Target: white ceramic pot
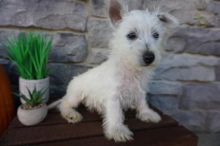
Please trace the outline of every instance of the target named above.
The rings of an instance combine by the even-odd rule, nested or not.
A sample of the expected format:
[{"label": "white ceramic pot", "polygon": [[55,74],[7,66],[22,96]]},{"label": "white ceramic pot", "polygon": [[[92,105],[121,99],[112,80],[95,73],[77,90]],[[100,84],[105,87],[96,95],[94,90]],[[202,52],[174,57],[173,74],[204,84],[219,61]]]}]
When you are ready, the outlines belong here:
[{"label": "white ceramic pot", "polygon": [[25,109],[21,108],[21,107],[20,105],[17,111],[17,115],[20,122],[24,125],[28,126],[35,125],[39,123],[44,120],[47,114],[48,110],[48,108],[46,104],[44,104],[44,105],[38,108],[29,109]]},{"label": "white ceramic pot", "polygon": [[[33,91],[36,86],[37,91],[38,90],[39,92],[39,90],[43,90],[47,89],[44,95],[43,96],[44,102],[46,103],[48,101],[49,97],[49,77],[43,79],[37,80],[27,80],[20,77],[19,80],[19,89],[20,93],[24,95],[29,98],[28,90],[27,89],[29,89],[31,91]],[[25,103],[25,101],[21,98],[20,98],[22,103]]]}]

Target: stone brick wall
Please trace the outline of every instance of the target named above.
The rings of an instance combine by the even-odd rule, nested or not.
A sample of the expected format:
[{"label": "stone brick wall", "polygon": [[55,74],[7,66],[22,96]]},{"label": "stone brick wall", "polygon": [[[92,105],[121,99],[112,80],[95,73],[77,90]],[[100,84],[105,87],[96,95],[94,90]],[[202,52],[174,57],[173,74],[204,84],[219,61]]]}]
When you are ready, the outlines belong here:
[{"label": "stone brick wall", "polygon": [[[149,101],[165,112],[171,115],[183,124],[197,132],[220,132],[220,126],[219,122],[220,118],[220,42],[220,0],[153,0],[129,0],[129,9],[144,8],[152,9],[154,7],[160,6],[162,10],[168,11],[176,16],[180,21],[181,27],[175,35],[170,39],[166,48],[168,55],[162,62],[150,86]],[[105,0],[8,0],[0,0],[0,63],[9,63],[7,59],[4,44],[7,38],[22,32],[36,31],[45,33],[53,38],[54,42],[54,47],[50,56],[51,88],[52,97],[59,97],[64,94],[67,83],[73,76],[83,72],[90,68],[95,66],[106,60],[109,51],[108,46],[108,41],[111,36],[112,31],[108,19]],[[10,71],[12,75],[14,84],[17,85],[14,67],[11,67]]]}]

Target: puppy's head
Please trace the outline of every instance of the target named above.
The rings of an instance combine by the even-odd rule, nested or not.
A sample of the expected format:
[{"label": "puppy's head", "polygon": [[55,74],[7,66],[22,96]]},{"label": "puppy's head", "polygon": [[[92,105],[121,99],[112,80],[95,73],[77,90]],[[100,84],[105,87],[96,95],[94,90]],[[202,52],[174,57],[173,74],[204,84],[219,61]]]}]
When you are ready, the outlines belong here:
[{"label": "puppy's head", "polygon": [[173,16],[167,13],[162,13],[158,11],[154,12],[150,12],[147,10],[135,10],[128,12],[126,7],[120,4],[119,0],[110,0],[109,13],[110,18],[112,23],[115,29],[114,36],[111,42],[113,56],[114,55],[124,56],[128,58],[136,64],[142,66],[154,66],[160,63],[162,48],[163,44],[172,33],[175,28],[177,27],[178,23],[177,19]]}]

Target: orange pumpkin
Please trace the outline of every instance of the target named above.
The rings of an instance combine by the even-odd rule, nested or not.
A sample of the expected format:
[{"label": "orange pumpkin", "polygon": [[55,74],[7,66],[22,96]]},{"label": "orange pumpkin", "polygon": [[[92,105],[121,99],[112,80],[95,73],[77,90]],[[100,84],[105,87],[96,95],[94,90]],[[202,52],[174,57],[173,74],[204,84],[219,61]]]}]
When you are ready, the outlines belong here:
[{"label": "orange pumpkin", "polygon": [[14,116],[15,112],[15,109],[13,99],[11,92],[11,88],[9,79],[6,72],[3,67],[3,66],[0,65],[0,136],[8,126]]}]

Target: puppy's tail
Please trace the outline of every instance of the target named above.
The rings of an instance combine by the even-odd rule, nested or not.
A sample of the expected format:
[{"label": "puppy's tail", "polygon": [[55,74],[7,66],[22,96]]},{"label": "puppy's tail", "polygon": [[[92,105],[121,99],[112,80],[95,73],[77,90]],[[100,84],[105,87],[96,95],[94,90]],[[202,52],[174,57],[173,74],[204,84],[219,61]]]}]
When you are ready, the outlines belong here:
[{"label": "puppy's tail", "polygon": [[60,100],[57,100],[53,102],[49,105],[48,104],[48,108],[49,110],[56,107],[61,103],[62,99],[58,99]]}]

